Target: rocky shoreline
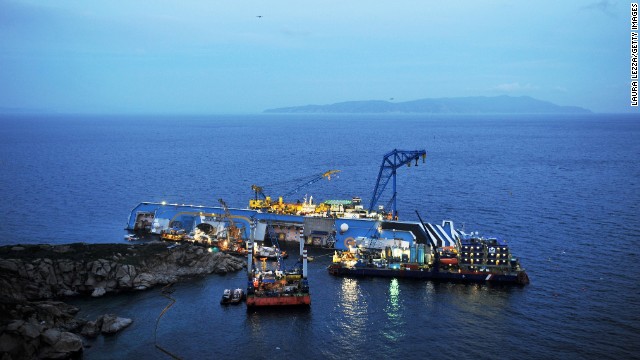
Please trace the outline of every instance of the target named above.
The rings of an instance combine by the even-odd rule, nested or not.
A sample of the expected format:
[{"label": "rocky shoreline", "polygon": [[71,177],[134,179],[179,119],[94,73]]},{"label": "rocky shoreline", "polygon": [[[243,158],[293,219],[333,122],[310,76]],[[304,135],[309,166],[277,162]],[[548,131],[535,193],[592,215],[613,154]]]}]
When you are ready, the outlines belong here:
[{"label": "rocky shoreline", "polygon": [[246,265],[243,258],[221,253],[211,253],[201,246],[184,243],[167,246],[163,241],[141,244],[89,244],[83,243],[59,245],[17,245],[0,247],[0,359],[40,358],[44,359],[82,357],[84,339],[117,332],[132,323],[132,319],[121,318],[113,314],[106,314],[92,321],[75,317],[79,309],[60,301],[67,297],[80,296],[100,297],[106,294],[144,290],[161,285],[166,285],[191,277],[215,273],[222,274],[240,270]]}]

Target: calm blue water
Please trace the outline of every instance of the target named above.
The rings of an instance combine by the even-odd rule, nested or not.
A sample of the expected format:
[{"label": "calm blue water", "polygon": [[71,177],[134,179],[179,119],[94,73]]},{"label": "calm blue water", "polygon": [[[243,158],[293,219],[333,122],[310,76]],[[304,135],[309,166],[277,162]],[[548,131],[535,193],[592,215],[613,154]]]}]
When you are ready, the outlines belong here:
[{"label": "calm blue water", "polygon": [[[342,169],[339,177],[302,190],[318,199],[360,196],[368,203],[383,155],[393,149],[426,149],[428,163],[398,171],[398,206],[401,218],[415,220],[414,209],[430,222],[453,219],[457,226],[506,239],[529,273],[532,284],[522,289],[426,283],[389,279],[346,279],[330,277],[324,269],[330,259],[318,253],[309,268],[313,302],[310,311],[246,313],[244,306],[224,308],[217,303],[223,288],[244,286],[244,273],[209,277],[178,285],[173,295],[177,302],[159,323],[158,343],[183,358],[337,358],[341,359],[424,358],[552,358],[617,359],[640,358],[640,235],[640,119],[625,115],[535,116],[340,116],[258,115],[250,116],[174,117],[0,116],[0,243],[120,242],[129,212],[140,200],[215,205],[220,197],[233,207],[247,207],[252,184],[274,184],[331,169]],[[154,347],[155,320],[168,302],[157,289],[145,292],[91,300],[77,300],[87,318],[110,312],[133,318],[134,324],[118,336],[97,339],[86,352],[87,358],[170,358]]]}]

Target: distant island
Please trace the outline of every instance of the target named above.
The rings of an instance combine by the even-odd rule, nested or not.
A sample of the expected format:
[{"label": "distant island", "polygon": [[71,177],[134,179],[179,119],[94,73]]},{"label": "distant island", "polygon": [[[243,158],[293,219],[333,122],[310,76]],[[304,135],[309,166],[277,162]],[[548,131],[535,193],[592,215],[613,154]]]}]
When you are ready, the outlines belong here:
[{"label": "distant island", "polygon": [[268,109],[263,112],[268,113],[419,113],[442,114],[569,114],[592,113],[587,109],[575,106],[562,106],[525,96],[516,97],[503,95],[501,96],[487,97],[483,96],[446,98],[431,98],[402,102],[394,102],[379,100],[341,102],[327,105],[310,105]]}]

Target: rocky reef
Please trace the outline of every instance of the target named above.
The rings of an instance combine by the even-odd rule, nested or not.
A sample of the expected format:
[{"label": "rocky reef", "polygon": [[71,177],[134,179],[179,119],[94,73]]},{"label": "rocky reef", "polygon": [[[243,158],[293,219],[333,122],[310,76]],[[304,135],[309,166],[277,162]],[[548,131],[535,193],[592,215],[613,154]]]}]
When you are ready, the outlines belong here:
[{"label": "rocky reef", "polygon": [[186,243],[169,246],[165,243],[156,242],[138,245],[122,244],[87,244],[83,243],[53,246],[49,245],[7,246],[0,248],[0,286],[4,297],[15,300],[36,300],[78,295],[102,296],[107,293],[147,289],[154,286],[175,282],[182,277],[195,276],[216,273],[225,273],[242,269],[245,264],[244,259],[221,253],[210,253],[203,247]]},{"label": "rocky reef", "polygon": [[223,253],[210,253],[203,247],[186,243],[169,245],[163,241],[143,244],[89,244],[83,243],[59,245],[24,245],[0,247],[0,359],[42,358],[47,359],[82,357],[83,339],[117,332],[132,323],[133,319],[121,318],[113,314],[106,314],[93,321],[75,318],[78,309],[61,301],[52,300],[73,296],[87,296],[98,297],[106,294],[149,289],[155,286],[171,284],[185,278],[215,273],[221,274],[242,269],[245,265],[244,259]]},{"label": "rocky reef", "polygon": [[0,327],[0,354],[2,359],[56,359],[81,358],[83,351],[84,338],[94,338],[101,334],[113,334],[130,325],[134,320],[110,314],[103,315],[92,321],[76,318],[79,309],[73,306],[60,301],[45,300],[34,302],[0,302],[0,314],[3,323]]}]

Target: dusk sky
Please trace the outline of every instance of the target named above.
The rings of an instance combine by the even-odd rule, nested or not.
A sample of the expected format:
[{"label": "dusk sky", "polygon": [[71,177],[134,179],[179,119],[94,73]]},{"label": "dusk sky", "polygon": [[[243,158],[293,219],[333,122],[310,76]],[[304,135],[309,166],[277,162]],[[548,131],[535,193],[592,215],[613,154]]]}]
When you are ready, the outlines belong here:
[{"label": "dusk sky", "polygon": [[136,0],[132,1],[54,0],[0,0],[0,108],[71,113],[177,113],[192,114],[257,113],[269,108],[359,100],[390,100],[398,102],[427,98],[468,96],[525,95],[563,105],[581,106],[596,112],[639,112],[630,106],[630,1],[430,1],[426,0],[366,1],[241,1]]}]

